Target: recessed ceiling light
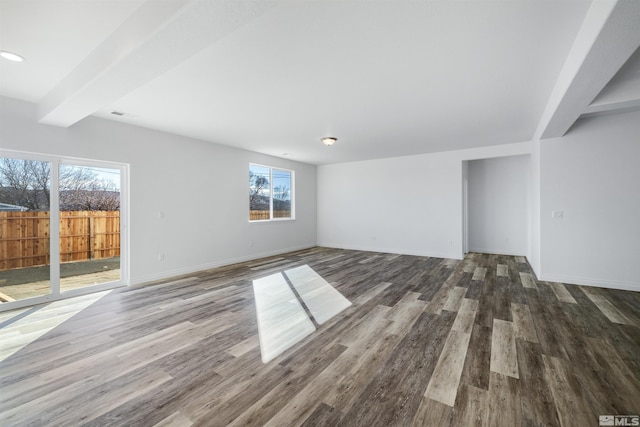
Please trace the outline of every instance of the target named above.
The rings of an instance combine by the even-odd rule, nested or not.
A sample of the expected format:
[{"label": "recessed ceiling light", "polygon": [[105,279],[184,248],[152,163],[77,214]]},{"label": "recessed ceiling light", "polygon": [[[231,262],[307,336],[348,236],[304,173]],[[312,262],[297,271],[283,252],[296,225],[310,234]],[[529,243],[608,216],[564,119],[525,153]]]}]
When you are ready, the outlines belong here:
[{"label": "recessed ceiling light", "polygon": [[23,57],[17,54],[11,52],[5,51],[0,51],[0,56],[8,60],[15,62],[21,62],[25,59]]},{"label": "recessed ceiling light", "polygon": [[292,155],[289,153],[285,153],[287,152],[283,153],[282,152],[282,156],[286,157],[290,157]]},{"label": "recessed ceiling light", "polygon": [[125,116],[125,113],[117,111],[111,111],[110,114],[117,116]]}]

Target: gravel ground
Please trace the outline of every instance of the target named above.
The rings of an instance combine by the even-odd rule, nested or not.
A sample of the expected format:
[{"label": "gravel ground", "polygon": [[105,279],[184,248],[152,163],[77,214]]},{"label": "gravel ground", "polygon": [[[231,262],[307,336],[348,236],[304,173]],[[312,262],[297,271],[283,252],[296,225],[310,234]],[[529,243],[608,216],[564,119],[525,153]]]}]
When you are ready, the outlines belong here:
[{"label": "gravel ground", "polygon": [[[97,273],[109,270],[113,270],[120,269],[120,257],[114,257],[112,258],[77,262],[65,263],[61,264],[61,278]],[[0,271],[0,282],[3,287],[43,281],[49,280],[49,265],[43,266],[9,270],[7,271]]]}]

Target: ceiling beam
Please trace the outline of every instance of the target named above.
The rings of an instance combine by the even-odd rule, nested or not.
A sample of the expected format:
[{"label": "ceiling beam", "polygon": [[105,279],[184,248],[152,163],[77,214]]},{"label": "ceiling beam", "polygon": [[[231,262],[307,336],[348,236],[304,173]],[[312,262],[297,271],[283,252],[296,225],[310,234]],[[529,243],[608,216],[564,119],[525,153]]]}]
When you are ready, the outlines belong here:
[{"label": "ceiling beam", "polygon": [[560,73],[534,136],[534,140],[559,137],[564,135],[640,45],[640,0],[599,0],[592,3],[579,32]]},{"label": "ceiling beam", "polygon": [[611,81],[607,85],[604,89],[584,111],[583,116],[594,113],[603,113],[621,110],[622,111],[627,111],[640,108],[640,47],[625,64]]},{"label": "ceiling beam", "polygon": [[38,106],[38,122],[63,127],[69,127],[178,65],[193,55],[266,12],[276,5],[275,1],[193,0],[147,0],[119,27],[42,99]]}]

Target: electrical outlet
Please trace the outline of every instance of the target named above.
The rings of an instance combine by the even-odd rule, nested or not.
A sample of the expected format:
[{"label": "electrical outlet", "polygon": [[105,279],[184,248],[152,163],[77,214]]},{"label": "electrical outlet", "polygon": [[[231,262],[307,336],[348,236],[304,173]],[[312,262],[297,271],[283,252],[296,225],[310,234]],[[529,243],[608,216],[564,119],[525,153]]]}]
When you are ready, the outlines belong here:
[{"label": "electrical outlet", "polygon": [[559,210],[560,211],[552,211],[552,218],[557,219],[562,219],[563,217],[563,211]]}]

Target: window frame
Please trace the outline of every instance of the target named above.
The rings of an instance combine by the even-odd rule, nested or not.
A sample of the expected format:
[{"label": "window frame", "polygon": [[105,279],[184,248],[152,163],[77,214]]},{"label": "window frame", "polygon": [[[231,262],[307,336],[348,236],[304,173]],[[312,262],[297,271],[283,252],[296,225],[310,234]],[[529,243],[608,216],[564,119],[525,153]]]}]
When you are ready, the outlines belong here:
[{"label": "window frame", "polygon": [[[253,166],[269,169],[269,219],[251,219],[251,207],[250,202],[248,208],[248,219],[250,223],[263,223],[287,221],[295,221],[295,170],[285,168],[250,162],[249,165],[249,172]],[[291,213],[290,217],[286,217],[274,218],[273,213],[274,200],[273,195],[273,174],[274,170],[289,173],[290,177],[290,211]],[[248,189],[252,189],[250,185]]]}]

